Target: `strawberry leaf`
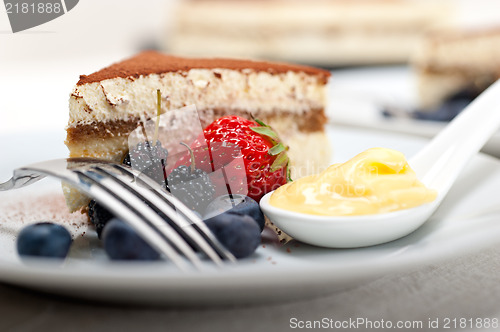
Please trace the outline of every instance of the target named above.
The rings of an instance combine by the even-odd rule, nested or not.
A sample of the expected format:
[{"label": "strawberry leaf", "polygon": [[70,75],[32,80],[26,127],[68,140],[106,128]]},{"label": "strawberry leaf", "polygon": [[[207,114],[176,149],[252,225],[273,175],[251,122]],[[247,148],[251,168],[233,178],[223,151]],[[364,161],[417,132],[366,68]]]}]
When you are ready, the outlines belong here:
[{"label": "strawberry leaf", "polygon": [[258,123],[260,125],[264,127],[269,127],[268,125],[261,121],[262,120],[256,119],[254,117],[254,121]]},{"label": "strawberry leaf", "polygon": [[257,133],[268,137],[274,140],[279,140],[279,138],[277,134],[269,127],[250,127],[251,130]]},{"label": "strawberry leaf", "polygon": [[276,155],[280,154],[282,152],[287,150],[286,146],[282,143],[281,142],[269,149],[268,154],[273,156]]},{"label": "strawberry leaf", "polygon": [[287,182],[293,182],[293,179],[291,177],[291,170],[287,165]]},{"label": "strawberry leaf", "polygon": [[277,155],[277,156],[270,168],[270,172],[274,172],[288,165],[289,159],[286,153],[284,151]]}]

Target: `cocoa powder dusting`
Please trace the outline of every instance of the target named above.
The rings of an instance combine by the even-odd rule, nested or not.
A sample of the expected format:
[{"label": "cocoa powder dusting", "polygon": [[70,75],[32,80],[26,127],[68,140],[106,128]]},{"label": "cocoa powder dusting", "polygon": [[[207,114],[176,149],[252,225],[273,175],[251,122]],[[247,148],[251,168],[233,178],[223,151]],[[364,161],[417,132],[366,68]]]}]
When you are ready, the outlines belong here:
[{"label": "cocoa powder dusting", "polygon": [[186,58],[173,56],[164,54],[154,51],[145,51],[133,57],[114,64],[90,75],[81,75],[77,85],[81,85],[119,77],[131,79],[151,74],[161,74],[167,72],[186,72],[193,68],[213,69],[217,69],[221,68],[242,71],[247,70],[258,72],[268,72],[272,74],[278,73],[295,72],[303,72],[309,75],[317,76],[319,81],[325,85],[330,75],[329,71],[308,66],[298,65],[283,63],[232,59],[212,58]]},{"label": "cocoa powder dusting", "polygon": [[27,224],[43,221],[48,221],[61,224],[71,230],[76,231],[83,227],[87,229],[88,224],[86,216],[79,213],[70,213],[66,205],[63,195],[59,193],[51,193],[37,196],[33,195],[20,197],[10,200],[6,204],[2,204],[0,216],[0,226],[8,227],[12,225],[21,227]]}]

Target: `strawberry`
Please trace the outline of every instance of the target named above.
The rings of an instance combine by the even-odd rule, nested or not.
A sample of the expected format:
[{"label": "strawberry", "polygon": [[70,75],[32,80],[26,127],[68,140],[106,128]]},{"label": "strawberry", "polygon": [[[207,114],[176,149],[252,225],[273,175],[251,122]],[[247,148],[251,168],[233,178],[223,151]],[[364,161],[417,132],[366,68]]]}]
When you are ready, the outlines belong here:
[{"label": "strawberry", "polygon": [[[206,127],[203,132],[203,137],[199,137],[191,146],[195,155],[196,167],[210,173],[210,178],[216,188],[216,195],[227,193],[236,194],[245,194],[257,201],[266,193],[276,189],[289,181],[287,147],[279,139],[276,133],[268,126],[258,120],[253,121],[237,116],[225,116],[215,121]],[[190,156],[184,155],[177,161],[176,166],[189,164]]]},{"label": "strawberry", "polygon": [[[226,142],[209,142],[205,140],[204,134],[202,134],[190,146],[193,152],[195,161],[195,167],[209,173],[221,168],[228,164],[240,155],[240,148],[234,144]],[[176,167],[180,165],[188,165],[191,163],[189,154],[184,153],[176,163]]]}]

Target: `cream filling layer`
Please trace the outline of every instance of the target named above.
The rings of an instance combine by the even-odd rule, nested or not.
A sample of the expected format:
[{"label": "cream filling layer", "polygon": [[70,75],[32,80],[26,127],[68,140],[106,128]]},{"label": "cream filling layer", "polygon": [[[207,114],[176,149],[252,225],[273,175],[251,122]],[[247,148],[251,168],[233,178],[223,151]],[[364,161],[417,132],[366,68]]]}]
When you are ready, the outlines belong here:
[{"label": "cream filling layer", "polygon": [[156,90],[160,89],[163,98],[162,107],[163,112],[193,104],[199,109],[223,108],[268,114],[281,111],[296,114],[303,114],[311,109],[322,109],[326,102],[326,87],[319,77],[291,71],[279,74],[249,70],[240,71],[225,69],[192,69],[186,72],[173,72],[143,76],[136,78],[116,78],[75,86],[70,98],[70,113],[68,127],[112,120],[127,120],[133,118],[147,118],[156,115]]}]

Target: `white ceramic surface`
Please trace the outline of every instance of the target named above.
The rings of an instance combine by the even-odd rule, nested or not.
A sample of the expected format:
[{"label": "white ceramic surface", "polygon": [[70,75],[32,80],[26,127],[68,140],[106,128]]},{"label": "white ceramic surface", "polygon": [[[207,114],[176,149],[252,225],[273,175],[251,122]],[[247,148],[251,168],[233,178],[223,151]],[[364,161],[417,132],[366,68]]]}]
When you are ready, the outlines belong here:
[{"label": "white ceramic surface", "polygon": [[[19,220],[31,221],[29,211],[38,209],[40,201],[54,207],[61,202],[59,183],[47,180],[17,191],[0,193],[0,281],[46,292],[94,300],[118,301],[124,303],[155,303],[185,305],[207,305],[237,303],[258,303],[313,296],[346,288],[388,273],[417,268],[423,264],[434,263],[474,251],[499,242],[500,230],[500,198],[495,194],[500,186],[500,160],[480,155],[469,164],[435,214],[424,226],[402,239],[373,247],[353,249],[327,249],[294,242],[281,246],[270,236],[266,236],[264,243],[251,258],[240,261],[237,265],[221,269],[207,267],[207,271],[182,273],[167,262],[151,264],[115,264],[107,260],[94,234],[84,226],[73,226],[70,220],[61,220],[75,235],[74,247],[64,264],[22,262],[15,252],[15,237],[22,225]],[[12,158],[0,166],[0,181],[6,180],[14,167],[38,160],[65,156],[66,152],[62,144],[64,132],[57,133],[12,135],[0,138],[2,154]],[[366,130],[336,128],[330,132],[334,146],[335,161],[344,160],[369,147],[382,146],[403,151],[409,158],[424,145],[425,141],[414,137]],[[48,216],[64,219],[64,215],[49,209]]]}]

